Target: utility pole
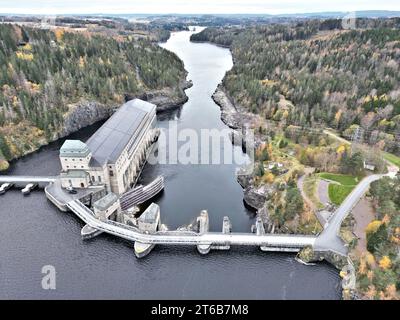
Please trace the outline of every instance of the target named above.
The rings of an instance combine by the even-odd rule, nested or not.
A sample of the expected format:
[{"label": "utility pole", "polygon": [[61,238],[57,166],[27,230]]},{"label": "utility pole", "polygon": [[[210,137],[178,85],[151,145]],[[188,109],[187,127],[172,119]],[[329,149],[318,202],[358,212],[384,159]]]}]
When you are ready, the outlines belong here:
[{"label": "utility pole", "polygon": [[351,139],[351,154],[353,153],[354,149],[355,148],[357,144],[362,143],[364,133],[364,129],[360,127],[357,127],[355,131],[353,133]]}]

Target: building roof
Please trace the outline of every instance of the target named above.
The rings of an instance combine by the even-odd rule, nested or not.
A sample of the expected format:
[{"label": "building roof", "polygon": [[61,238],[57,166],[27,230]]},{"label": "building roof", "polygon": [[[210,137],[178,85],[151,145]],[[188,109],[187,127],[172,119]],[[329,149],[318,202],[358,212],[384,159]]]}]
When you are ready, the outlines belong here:
[{"label": "building roof", "polygon": [[151,204],[142,214],[138,219],[139,222],[148,223],[156,223],[160,216],[160,209],[158,205],[154,203],[151,203]]},{"label": "building roof", "polygon": [[138,135],[137,130],[140,125],[148,113],[152,112],[156,107],[155,105],[145,101],[137,99],[134,99],[124,104],[99,128],[87,142],[88,147],[92,153],[92,164],[98,164],[103,165],[106,163],[115,163],[130,140],[135,134]]},{"label": "building roof", "polygon": [[118,200],[118,196],[117,195],[113,193],[109,193],[104,197],[96,201],[93,205],[94,208],[101,211],[105,211],[106,210],[110,207]]},{"label": "building roof", "polygon": [[60,156],[65,157],[85,157],[89,155],[90,151],[87,145],[81,141],[79,140],[66,140],[62,146],[60,150]]}]

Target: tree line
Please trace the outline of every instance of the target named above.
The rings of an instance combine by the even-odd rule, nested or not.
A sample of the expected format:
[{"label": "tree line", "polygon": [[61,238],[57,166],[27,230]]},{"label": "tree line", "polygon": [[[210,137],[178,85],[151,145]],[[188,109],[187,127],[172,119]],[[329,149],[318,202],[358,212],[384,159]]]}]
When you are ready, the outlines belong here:
[{"label": "tree line", "polygon": [[106,104],[122,103],[126,95],[133,96],[142,94],[149,90],[170,88],[176,95],[180,94],[179,85],[186,75],[183,64],[176,55],[161,48],[156,44],[147,40],[132,40],[128,37],[122,39],[87,33],[67,32],[60,28],[53,31],[6,24],[1,24],[0,29],[0,133],[3,137],[0,141],[1,152],[8,158],[15,156],[12,145],[13,132],[9,130],[5,132],[4,128],[23,122],[43,132],[48,139],[62,128],[64,117],[70,105],[78,102],[83,99]]},{"label": "tree line", "polygon": [[[364,139],[373,144],[380,142],[383,148],[394,153],[400,153],[399,133],[400,129],[400,76],[399,72],[400,52],[400,19],[358,19],[356,30],[342,30],[341,20],[314,20],[284,24],[268,24],[249,27],[209,28],[192,36],[192,41],[209,41],[230,47],[234,58],[234,67],[228,72],[223,81],[224,87],[236,104],[243,106],[252,112],[262,115],[266,118],[300,126],[328,126],[351,134],[356,125],[364,128]],[[281,111],[284,104],[286,112]]]}]

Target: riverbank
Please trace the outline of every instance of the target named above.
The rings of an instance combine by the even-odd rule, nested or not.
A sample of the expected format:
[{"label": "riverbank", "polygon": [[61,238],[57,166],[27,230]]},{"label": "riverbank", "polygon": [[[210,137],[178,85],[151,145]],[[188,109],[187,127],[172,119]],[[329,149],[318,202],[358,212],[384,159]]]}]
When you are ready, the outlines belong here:
[{"label": "riverbank", "polygon": [[[251,125],[260,121],[259,116],[247,112],[242,108],[234,104],[224,89],[222,84],[219,84],[212,96],[212,98],[216,104],[220,107],[221,113],[221,121],[230,128],[235,130],[232,137],[237,136],[239,142],[242,137],[242,131],[247,125]],[[257,188],[254,183],[254,181],[251,177],[239,175],[237,178],[238,182],[243,189],[243,201],[250,209],[257,212],[266,206],[265,204],[269,196],[264,192],[264,188]],[[255,133],[254,140],[255,148],[263,143],[263,139],[259,134]],[[232,139],[234,144],[236,139]]]},{"label": "riverbank", "polygon": [[236,106],[232,101],[232,99],[228,96],[221,83],[217,88],[215,92],[213,93],[212,97],[215,103],[220,107],[221,111],[221,121],[229,127],[233,129],[241,129],[247,124],[251,122],[255,121],[258,116],[244,111],[240,106]]}]

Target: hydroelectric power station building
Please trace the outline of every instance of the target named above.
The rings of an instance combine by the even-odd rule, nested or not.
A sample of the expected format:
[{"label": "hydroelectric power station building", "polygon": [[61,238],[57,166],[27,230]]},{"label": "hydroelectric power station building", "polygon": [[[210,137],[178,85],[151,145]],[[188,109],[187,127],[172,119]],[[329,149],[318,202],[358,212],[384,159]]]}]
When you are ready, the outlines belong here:
[{"label": "hydroelectric power station building", "polygon": [[62,188],[70,187],[80,189],[104,186],[108,193],[120,195],[130,189],[139,176],[142,167],[146,160],[151,146],[158,136],[159,130],[156,126],[156,105],[138,99],[134,99],[121,106],[93,135],[86,143],[79,140],[66,140],[60,151],[60,159],[62,167],[60,178]]}]

